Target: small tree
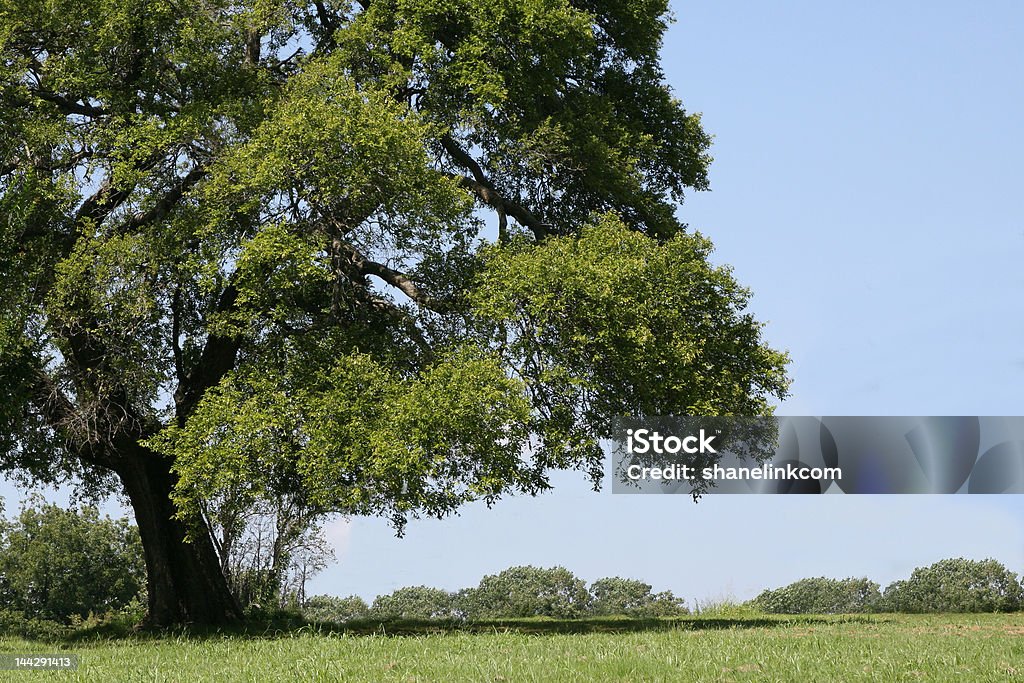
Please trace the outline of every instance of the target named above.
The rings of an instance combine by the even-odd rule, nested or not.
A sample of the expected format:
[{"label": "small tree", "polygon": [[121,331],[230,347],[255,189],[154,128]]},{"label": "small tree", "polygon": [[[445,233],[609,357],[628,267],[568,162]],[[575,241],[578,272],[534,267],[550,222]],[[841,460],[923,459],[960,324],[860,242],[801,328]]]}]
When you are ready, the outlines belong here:
[{"label": "small tree", "polygon": [[84,506],[76,510],[69,510],[35,499],[24,508],[13,522],[0,524],[0,592],[4,605],[21,612],[27,617],[66,621],[76,616],[84,618],[90,613],[101,613],[122,608],[138,595],[145,582],[143,554],[137,530],[125,520],[114,520],[107,516],[101,516],[95,507]]},{"label": "small tree", "polygon": [[850,578],[839,580],[821,577],[800,580],[782,588],[763,591],[754,601],[755,605],[766,612],[792,614],[823,614],[860,613],[876,610],[881,599],[879,585],[865,578]]},{"label": "small tree", "polygon": [[541,568],[530,566],[519,566],[507,569],[497,574],[485,576],[476,589],[466,592],[462,606],[467,617],[471,619],[502,618],[515,618],[537,616],[545,616],[559,618],[574,618],[584,615],[588,608],[590,597],[584,582],[563,567]]},{"label": "small tree", "polygon": [[929,566],[916,568],[908,580],[895,582],[886,588],[884,596],[884,606],[889,611],[914,613],[933,612],[1010,612],[1019,610],[1024,602],[1024,592],[1016,574],[994,559],[979,561],[958,558],[941,560]]},{"label": "small tree", "polygon": [[204,503],[202,512],[213,534],[214,545],[221,563],[221,569],[235,597],[243,607],[281,607],[304,604],[307,581],[327,567],[335,554],[323,535],[323,517],[296,497],[286,495],[270,499],[253,496],[249,491],[237,490]]},{"label": "small tree", "polygon": [[621,615],[650,617],[655,616],[670,616],[687,613],[682,601],[667,590],[657,594],[652,593],[652,586],[641,581],[616,577],[611,577],[595,581],[590,588],[590,613],[597,615]]}]

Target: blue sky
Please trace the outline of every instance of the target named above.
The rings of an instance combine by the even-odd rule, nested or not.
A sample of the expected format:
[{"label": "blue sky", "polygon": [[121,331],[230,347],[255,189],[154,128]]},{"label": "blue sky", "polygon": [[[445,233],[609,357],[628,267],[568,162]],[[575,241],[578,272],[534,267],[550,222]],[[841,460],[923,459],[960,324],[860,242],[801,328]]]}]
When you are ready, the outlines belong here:
[{"label": "blue sky", "polygon": [[[767,323],[766,338],[792,353],[793,394],[777,412],[792,415],[1024,415],[1024,267],[1024,193],[1021,189],[1024,121],[1024,4],[1012,2],[780,3],[678,2],[663,54],[667,77],[689,110],[703,112],[705,128],[715,136],[712,192],[690,195],[679,216],[716,243],[715,261],[732,265],[738,279],[753,290],[752,310]],[[616,574],[640,578],[689,599],[749,598],[761,590],[807,576],[867,576],[884,584],[945,556],[995,557],[1018,572],[1024,571],[1024,496],[837,496],[803,497],[709,496],[696,505],[687,496],[620,496],[592,492],[578,474],[562,473],[548,496],[504,500],[490,510],[474,504],[452,519],[411,522],[401,540],[379,519],[339,520],[328,529],[340,561],[313,581],[312,592],[373,596],[402,586],[423,584],[453,589],[476,584],[481,576],[517,564],[564,565],[588,580]]]},{"label": "blue sky", "polygon": [[[1024,121],[1024,4],[752,2],[678,2],[663,54],[667,77],[689,110],[702,112],[705,126],[715,137],[711,192],[691,195],[680,209],[681,218],[715,240],[716,261],[733,265],[737,278],[754,290],[752,305],[772,343],[792,353],[793,394],[778,411],[790,415],[1024,415],[1024,195],[1023,191]],[[474,505],[452,520],[413,522],[404,539],[395,539],[381,521],[359,519],[332,529],[343,560],[316,580],[313,590],[371,595],[405,585],[426,584],[452,589],[476,583],[480,576],[515,564],[564,565],[589,580],[614,574],[638,577],[690,599],[741,598],[808,575],[866,575],[884,584],[945,556],[994,557],[1024,572],[1024,498],[1017,496],[941,496],[707,497],[696,505],[686,496],[620,496],[591,492],[578,475],[559,475],[554,493],[534,499],[510,499],[489,510]]]}]

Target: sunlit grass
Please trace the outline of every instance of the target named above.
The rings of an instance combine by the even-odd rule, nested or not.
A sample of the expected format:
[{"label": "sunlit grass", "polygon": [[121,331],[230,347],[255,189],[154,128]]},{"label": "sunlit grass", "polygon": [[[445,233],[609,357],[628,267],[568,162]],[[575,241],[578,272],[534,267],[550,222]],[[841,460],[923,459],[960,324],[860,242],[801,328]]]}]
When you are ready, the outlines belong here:
[{"label": "sunlit grass", "polygon": [[[0,651],[45,653],[64,651],[81,655],[79,672],[47,673],[39,678],[110,683],[117,681],[585,681],[807,681],[1024,680],[1024,615],[855,616],[725,618],[704,614],[671,621],[651,622],[641,631],[627,621],[597,620],[590,622],[523,621],[519,630],[512,621],[479,626],[473,631],[454,629],[426,633],[410,625],[392,631],[406,635],[318,631],[313,628],[262,634],[223,634],[156,637],[149,635],[44,643],[0,637]],[[0,672],[1,679],[23,681],[36,674]]]}]

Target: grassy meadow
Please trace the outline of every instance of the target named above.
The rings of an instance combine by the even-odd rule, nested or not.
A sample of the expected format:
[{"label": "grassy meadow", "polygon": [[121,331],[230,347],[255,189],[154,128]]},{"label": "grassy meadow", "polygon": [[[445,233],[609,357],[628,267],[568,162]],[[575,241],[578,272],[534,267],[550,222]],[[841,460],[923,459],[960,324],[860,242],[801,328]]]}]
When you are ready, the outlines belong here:
[{"label": "grassy meadow", "polygon": [[79,654],[81,665],[76,672],[0,671],[0,680],[66,680],[112,683],[122,681],[192,682],[203,681],[511,681],[1024,681],[1024,615],[886,615],[862,616],[755,616],[722,618],[698,616],[658,621],[599,619],[570,622],[538,620],[495,622],[469,628],[431,624],[368,625],[337,631],[314,628],[252,630],[247,633],[180,634],[160,636],[86,633],[51,643],[0,636],[0,652],[45,654],[63,652]]}]

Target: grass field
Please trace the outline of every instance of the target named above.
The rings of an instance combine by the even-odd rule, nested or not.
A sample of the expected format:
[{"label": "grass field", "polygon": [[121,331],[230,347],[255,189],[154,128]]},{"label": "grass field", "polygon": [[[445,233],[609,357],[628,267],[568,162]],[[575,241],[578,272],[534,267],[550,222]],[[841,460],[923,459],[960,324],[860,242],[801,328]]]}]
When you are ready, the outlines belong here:
[{"label": "grass field", "polygon": [[0,636],[0,653],[78,653],[81,663],[77,672],[0,672],[0,680],[73,680],[113,683],[124,681],[498,681],[1024,681],[1024,615],[885,615],[837,617],[754,617],[723,619],[695,617],[659,622],[596,620],[577,622],[531,621],[492,623],[471,630],[408,625],[386,632],[317,632],[311,628],[261,633],[163,636],[86,637],[49,643]]}]

